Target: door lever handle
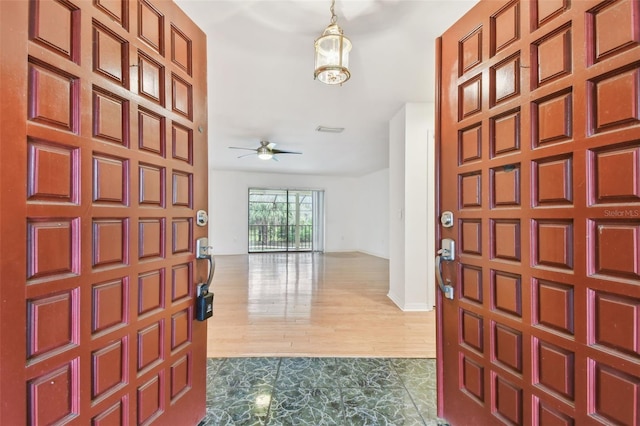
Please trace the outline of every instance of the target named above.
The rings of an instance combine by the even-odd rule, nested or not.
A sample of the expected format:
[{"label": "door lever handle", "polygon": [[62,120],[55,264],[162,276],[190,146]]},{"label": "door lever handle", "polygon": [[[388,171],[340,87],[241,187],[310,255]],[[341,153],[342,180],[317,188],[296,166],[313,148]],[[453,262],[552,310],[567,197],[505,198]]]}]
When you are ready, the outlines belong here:
[{"label": "door lever handle", "polygon": [[436,277],[440,290],[444,293],[445,298],[450,299],[454,299],[454,288],[450,285],[450,281],[448,279],[446,286],[443,281],[441,264],[442,256],[437,254],[435,261],[436,271]]},{"label": "door lever handle", "polygon": [[446,299],[454,299],[454,287],[451,285],[449,280],[447,280],[445,285],[442,275],[442,270],[441,261],[453,261],[455,258],[455,242],[451,239],[442,239],[442,248],[438,250],[435,261],[436,277],[440,289],[444,295]]},{"label": "door lever handle", "polygon": [[212,281],[215,271],[215,266],[216,266],[214,257],[210,254],[206,256],[209,264],[209,272],[206,284],[207,288],[211,285]]},{"label": "door lever handle", "polygon": [[208,251],[213,247],[208,245],[208,238],[204,237],[200,238],[196,241],[196,259],[207,259],[209,264],[209,270],[208,277],[206,283],[199,284],[200,288],[203,284],[206,286],[205,291],[211,285],[212,281],[215,271],[215,260],[213,256]]}]

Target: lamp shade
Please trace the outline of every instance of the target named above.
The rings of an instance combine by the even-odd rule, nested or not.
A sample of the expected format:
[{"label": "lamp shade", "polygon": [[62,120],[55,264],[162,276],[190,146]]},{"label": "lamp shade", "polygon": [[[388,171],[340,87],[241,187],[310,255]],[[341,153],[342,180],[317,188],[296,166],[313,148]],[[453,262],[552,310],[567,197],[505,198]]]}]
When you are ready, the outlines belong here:
[{"label": "lamp shade", "polygon": [[344,36],[341,28],[337,24],[333,23],[326,28],[323,33],[315,42],[315,68],[314,77],[324,83],[331,85],[341,84],[347,81],[351,76],[348,68],[349,64],[349,55],[352,45],[349,39]]}]

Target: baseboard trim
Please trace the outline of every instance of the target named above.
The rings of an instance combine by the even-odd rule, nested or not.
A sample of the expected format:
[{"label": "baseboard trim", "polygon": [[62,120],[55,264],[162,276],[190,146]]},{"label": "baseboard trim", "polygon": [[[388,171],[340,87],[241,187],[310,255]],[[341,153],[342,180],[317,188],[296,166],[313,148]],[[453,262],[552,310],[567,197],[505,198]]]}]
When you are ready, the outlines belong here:
[{"label": "baseboard trim", "polygon": [[433,306],[429,307],[429,304],[425,303],[408,303],[403,310],[406,312],[425,312],[433,310]]},{"label": "baseboard trim", "polygon": [[409,303],[405,304],[401,303],[399,299],[395,293],[389,292],[387,295],[388,298],[392,300],[394,304],[398,306],[402,311],[407,312],[427,312],[433,310],[434,308],[432,305],[431,307],[426,303]]},{"label": "baseboard trim", "polygon": [[404,311],[403,305],[404,304],[400,303],[400,299],[393,293],[390,290],[387,295],[388,298],[400,309]]}]

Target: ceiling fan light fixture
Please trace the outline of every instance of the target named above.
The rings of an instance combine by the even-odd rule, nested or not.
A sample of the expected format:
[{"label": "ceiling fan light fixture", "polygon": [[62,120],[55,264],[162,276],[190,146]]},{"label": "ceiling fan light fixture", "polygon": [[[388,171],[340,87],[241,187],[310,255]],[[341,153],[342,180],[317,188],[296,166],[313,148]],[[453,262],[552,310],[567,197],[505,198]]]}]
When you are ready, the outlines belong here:
[{"label": "ceiling fan light fixture", "polygon": [[349,39],[343,35],[343,30],[337,25],[337,17],[334,12],[335,0],[332,0],[330,9],[332,15],[330,23],[319,38],[315,40],[315,65],[314,78],[328,85],[341,85],[349,79],[351,75],[348,68],[349,64],[349,54],[352,48],[352,45]]},{"label": "ceiling fan light fixture", "polygon": [[273,153],[265,146],[261,146],[261,147],[257,149],[258,158],[262,160],[269,160],[273,157]]}]

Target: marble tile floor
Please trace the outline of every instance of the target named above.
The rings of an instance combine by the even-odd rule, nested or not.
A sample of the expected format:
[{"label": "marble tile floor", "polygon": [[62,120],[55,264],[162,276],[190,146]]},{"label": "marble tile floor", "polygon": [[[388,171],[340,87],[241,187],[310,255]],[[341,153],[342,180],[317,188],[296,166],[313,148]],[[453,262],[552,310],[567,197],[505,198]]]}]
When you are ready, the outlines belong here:
[{"label": "marble tile floor", "polygon": [[199,426],[238,425],[264,426],[283,425],[299,426],[303,425],[316,426],[332,425],[359,426],[411,426],[418,425],[425,426],[447,425],[444,421],[436,417],[436,368],[434,359],[364,358],[209,358],[207,369],[207,414]]}]

